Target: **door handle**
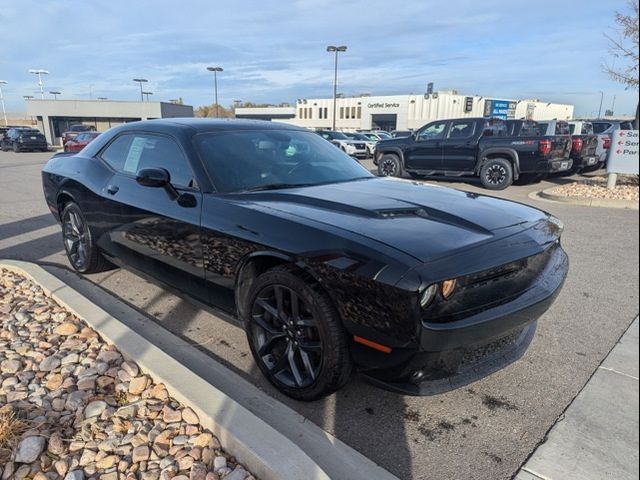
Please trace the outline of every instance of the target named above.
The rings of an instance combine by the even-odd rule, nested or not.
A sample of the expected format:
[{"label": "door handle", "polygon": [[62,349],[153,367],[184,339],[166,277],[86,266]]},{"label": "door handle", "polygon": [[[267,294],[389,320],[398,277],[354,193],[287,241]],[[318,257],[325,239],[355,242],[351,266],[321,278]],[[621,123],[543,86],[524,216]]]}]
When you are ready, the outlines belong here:
[{"label": "door handle", "polygon": [[106,190],[110,195],[114,195],[119,191],[119,187],[116,185],[109,185]]}]

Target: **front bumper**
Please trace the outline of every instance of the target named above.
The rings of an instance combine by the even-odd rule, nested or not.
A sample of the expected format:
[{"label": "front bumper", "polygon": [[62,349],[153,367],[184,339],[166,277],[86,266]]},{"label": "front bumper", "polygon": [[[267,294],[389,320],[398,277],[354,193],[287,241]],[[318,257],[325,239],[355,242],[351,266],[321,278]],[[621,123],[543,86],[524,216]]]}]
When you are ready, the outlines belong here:
[{"label": "front bumper", "polygon": [[535,331],[537,319],[548,309],[558,295],[568,271],[568,259],[562,248],[557,248],[552,258],[531,287],[515,299],[458,321],[443,323],[422,322],[419,349],[407,355],[405,359],[389,368],[372,369],[362,373],[365,379],[385,389],[411,395],[432,395],[464,386],[503,368],[521,357],[530,343]]}]

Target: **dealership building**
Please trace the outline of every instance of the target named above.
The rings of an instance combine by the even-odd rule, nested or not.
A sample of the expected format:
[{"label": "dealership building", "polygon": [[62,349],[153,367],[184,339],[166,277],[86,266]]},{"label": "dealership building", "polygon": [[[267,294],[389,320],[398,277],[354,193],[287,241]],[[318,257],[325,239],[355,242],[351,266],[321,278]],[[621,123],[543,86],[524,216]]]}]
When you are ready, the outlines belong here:
[{"label": "dealership building", "polygon": [[[346,131],[380,129],[387,131],[417,129],[434,120],[467,117],[497,117],[506,119],[525,118],[536,120],[561,119],[569,119],[573,117],[573,105],[557,104],[534,99],[519,100],[471,95],[462,95],[454,90],[415,95],[369,96],[368,95],[336,98],[336,129]],[[260,119],[285,122],[312,129],[331,129],[333,122],[333,99],[298,99],[295,107],[236,108],[236,118]]]},{"label": "dealership building", "polygon": [[83,124],[101,133],[114,126],[133,121],[162,118],[193,117],[193,106],[161,102],[118,101],[102,100],[60,100],[28,99],[26,103],[27,114],[37,121],[37,126],[44,134],[48,142],[53,145],[60,145],[62,133],[68,129],[71,124]]}]

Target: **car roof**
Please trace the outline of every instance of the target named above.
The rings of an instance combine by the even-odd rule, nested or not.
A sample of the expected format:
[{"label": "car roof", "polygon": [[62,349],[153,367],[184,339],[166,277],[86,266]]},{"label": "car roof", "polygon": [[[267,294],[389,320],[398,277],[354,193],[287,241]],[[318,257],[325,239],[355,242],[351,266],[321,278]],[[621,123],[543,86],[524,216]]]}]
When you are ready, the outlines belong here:
[{"label": "car roof", "polygon": [[182,127],[192,129],[199,133],[206,132],[265,129],[272,130],[290,130],[307,131],[306,129],[288,124],[261,120],[237,119],[219,119],[205,118],[188,117],[184,118],[169,118],[130,122],[125,125],[123,129],[137,129],[141,128],[150,129],[164,129],[168,127]]}]

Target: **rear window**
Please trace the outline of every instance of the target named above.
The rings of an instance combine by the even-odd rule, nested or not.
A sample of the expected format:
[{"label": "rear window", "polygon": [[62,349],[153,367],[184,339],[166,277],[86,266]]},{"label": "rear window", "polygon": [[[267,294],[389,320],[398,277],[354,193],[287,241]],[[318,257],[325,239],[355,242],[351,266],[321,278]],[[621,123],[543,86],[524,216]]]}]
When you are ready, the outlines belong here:
[{"label": "rear window", "polygon": [[633,130],[633,124],[630,122],[621,122],[620,127],[621,130]]},{"label": "rear window", "polygon": [[546,130],[546,126],[543,126],[534,121],[527,121],[522,123],[521,129],[518,136],[522,137],[529,136],[542,136]]},{"label": "rear window", "polygon": [[591,123],[587,122],[583,122],[582,127],[582,134],[584,134],[589,135],[594,133],[593,125]]},{"label": "rear window", "polygon": [[571,133],[570,128],[568,123],[564,122],[556,122],[556,126],[555,133],[557,135],[570,135]]},{"label": "rear window", "polygon": [[483,136],[508,136],[508,130],[507,125],[505,121],[500,119],[490,119],[485,121],[483,132]]},{"label": "rear window", "polygon": [[607,129],[611,127],[611,123],[603,122],[596,122],[592,124],[594,133],[598,134],[603,132],[607,130]]},{"label": "rear window", "polygon": [[31,129],[25,129],[19,131],[20,135],[31,135],[31,136],[35,135],[39,135],[41,134],[39,130]]}]

